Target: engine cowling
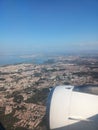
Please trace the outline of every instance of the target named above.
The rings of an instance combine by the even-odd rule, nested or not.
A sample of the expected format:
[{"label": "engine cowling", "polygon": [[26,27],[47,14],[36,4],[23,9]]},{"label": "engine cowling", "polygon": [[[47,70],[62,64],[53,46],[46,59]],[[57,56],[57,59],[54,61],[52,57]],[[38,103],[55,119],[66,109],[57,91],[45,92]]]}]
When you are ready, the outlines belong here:
[{"label": "engine cowling", "polygon": [[[47,109],[46,111],[47,115],[47,119],[48,125],[50,130],[98,130],[98,96],[96,92],[94,94],[94,90],[88,87],[87,86],[83,88],[83,86],[79,87],[69,86],[58,86],[54,88],[50,91],[49,97],[48,95],[47,105]],[[98,92],[98,88],[97,86],[97,90]]]}]

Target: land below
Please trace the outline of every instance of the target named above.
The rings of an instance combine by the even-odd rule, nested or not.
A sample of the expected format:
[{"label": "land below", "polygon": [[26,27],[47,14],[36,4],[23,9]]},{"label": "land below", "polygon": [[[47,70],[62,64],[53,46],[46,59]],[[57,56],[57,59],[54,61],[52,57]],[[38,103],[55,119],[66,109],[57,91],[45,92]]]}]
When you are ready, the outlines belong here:
[{"label": "land below", "polygon": [[55,57],[48,59],[43,63],[45,64],[34,64],[28,63],[18,64],[3,66],[0,67],[0,121],[6,129],[7,130],[47,130],[46,123],[47,125],[46,118],[46,114],[45,116],[46,110],[46,105],[47,97],[49,93],[50,89],[48,88],[54,87],[60,85],[68,85],[79,86],[94,85],[98,86],[98,57],[96,56],[90,56],[92,57],[86,56],[55,56]]}]

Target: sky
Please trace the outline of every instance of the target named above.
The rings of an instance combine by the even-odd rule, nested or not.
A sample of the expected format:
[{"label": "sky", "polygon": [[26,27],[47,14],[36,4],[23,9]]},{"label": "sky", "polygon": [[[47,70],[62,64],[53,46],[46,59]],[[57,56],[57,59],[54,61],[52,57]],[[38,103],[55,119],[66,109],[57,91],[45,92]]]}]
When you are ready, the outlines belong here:
[{"label": "sky", "polygon": [[0,54],[7,54],[12,52],[14,53],[18,53],[22,52],[22,53],[31,51],[32,52],[56,52],[65,51],[94,50],[98,50],[98,0],[0,0]]}]

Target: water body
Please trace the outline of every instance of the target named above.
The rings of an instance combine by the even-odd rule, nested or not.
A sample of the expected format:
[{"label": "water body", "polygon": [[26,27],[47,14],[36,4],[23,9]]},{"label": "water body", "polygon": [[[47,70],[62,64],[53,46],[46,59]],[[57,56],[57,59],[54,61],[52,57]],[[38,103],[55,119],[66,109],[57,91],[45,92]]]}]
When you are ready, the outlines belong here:
[{"label": "water body", "polygon": [[46,60],[47,62],[47,57],[36,57],[32,58],[32,57],[27,58],[23,58],[19,56],[13,55],[7,55],[5,56],[1,55],[0,58],[0,66],[8,65],[13,64],[26,63],[30,63],[39,64],[43,64]]}]

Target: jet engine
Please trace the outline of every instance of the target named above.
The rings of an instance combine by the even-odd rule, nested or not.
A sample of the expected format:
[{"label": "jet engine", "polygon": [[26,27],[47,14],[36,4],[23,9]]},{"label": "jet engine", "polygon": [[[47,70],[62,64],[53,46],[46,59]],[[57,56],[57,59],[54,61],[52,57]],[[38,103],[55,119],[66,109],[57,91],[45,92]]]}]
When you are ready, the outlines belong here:
[{"label": "jet engine", "polygon": [[98,130],[98,87],[96,86],[75,86],[77,87],[71,86],[59,86],[52,88],[48,96],[46,113],[47,117],[48,127],[50,130]]}]

